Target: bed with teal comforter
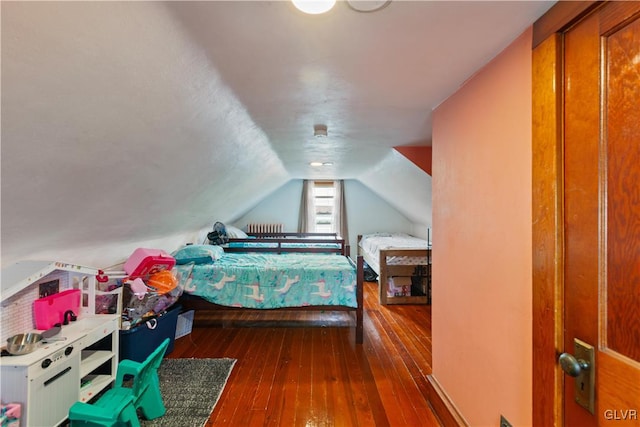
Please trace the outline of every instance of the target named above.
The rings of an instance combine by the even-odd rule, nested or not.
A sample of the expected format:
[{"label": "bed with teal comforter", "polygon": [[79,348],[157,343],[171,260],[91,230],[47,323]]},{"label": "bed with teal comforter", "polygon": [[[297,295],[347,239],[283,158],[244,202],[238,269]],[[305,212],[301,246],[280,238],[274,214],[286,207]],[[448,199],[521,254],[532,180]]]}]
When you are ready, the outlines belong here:
[{"label": "bed with teal comforter", "polygon": [[[184,292],[198,296],[216,304],[234,307],[259,308],[267,309],[286,307],[323,306],[336,306],[357,307],[356,288],[357,267],[350,258],[343,256],[319,254],[300,254],[226,253],[221,258],[210,264],[201,264],[193,266],[191,274],[184,287]],[[191,266],[177,266],[177,268],[191,269]]]},{"label": "bed with teal comforter", "polygon": [[184,293],[193,296],[219,306],[252,309],[280,309],[284,308],[325,309],[339,309],[356,311],[356,342],[362,343],[362,283],[356,263],[347,256],[338,255],[298,253],[279,254],[265,253],[226,253],[213,263],[178,265],[174,268],[190,276],[184,284]]}]

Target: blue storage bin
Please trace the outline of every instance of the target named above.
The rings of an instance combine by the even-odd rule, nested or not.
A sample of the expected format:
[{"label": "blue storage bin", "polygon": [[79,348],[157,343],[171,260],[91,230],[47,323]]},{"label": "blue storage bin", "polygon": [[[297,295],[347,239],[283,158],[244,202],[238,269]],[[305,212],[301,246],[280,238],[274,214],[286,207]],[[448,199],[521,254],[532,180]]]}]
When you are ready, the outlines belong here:
[{"label": "blue storage bin", "polygon": [[120,330],[119,339],[119,360],[127,359],[139,362],[144,361],[166,338],[170,338],[170,343],[165,354],[169,354],[173,350],[178,316],[181,310],[181,306],[177,304],[171,307],[163,315],[128,330]]}]

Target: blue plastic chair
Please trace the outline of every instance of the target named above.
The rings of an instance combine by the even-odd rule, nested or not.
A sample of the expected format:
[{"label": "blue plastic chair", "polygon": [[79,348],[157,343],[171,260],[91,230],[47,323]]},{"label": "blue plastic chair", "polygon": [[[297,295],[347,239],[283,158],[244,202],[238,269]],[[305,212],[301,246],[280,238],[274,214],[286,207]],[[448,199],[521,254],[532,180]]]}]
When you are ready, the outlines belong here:
[{"label": "blue plastic chair", "polygon": [[125,359],[119,362],[114,387],[108,390],[93,403],[76,402],[70,409],[69,418],[71,427],[102,427],[129,426],[136,427],[140,426],[137,414],[138,409],[146,420],[151,420],[163,416],[166,411],[162,398],[159,386],[159,380],[157,372],[171,339],[167,338],[142,362],[137,362]]}]

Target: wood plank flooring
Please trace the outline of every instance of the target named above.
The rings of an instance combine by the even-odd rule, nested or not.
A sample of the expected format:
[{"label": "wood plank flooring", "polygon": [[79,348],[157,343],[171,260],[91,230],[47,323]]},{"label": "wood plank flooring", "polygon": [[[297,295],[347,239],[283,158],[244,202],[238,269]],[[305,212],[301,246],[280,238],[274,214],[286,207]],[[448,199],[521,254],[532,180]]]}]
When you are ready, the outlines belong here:
[{"label": "wood plank flooring", "polygon": [[427,386],[426,375],[431,374],[431,308],[426,305],[407,305],[379,306],[377,299],[377,283],[365,283],[364,345],[354,344],[354,314],[345,312],[325,312],[269,311],[265,312],[217,311],[197,312],[192,333],[177,340],[170,358],[208,358],[229,357],[238,360],[207,426],[419,426],[440,426],[426,400]]}]

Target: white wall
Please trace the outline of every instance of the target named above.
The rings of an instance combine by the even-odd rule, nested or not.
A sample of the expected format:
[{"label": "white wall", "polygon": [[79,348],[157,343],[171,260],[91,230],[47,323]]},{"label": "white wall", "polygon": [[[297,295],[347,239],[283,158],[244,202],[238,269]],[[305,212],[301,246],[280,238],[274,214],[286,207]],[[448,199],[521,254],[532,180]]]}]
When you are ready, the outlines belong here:
[{"label": "white wall", "polygon": [[[372,167],[365,173],[357,177],[362,183],[384,199],[395,205],[400,212],[411,221],[417,224],[425,224],[430,226],[432,222],[432,177],[410,160],[396,150],[390,150],[384,160]],[[426,227],[419,227],[417,236],[426,238]]]},{"label": "white wall", "polygon": [[2,267],[26,259],[44,259],[98,267],[111,265],[129,256],[136,247],[155,247],[170,250],[182,243],[193,240],[192,234],[209,225],[212,217],[233,218],[253,206],[262,194],[269,194],[290,178],[267,136],[219,74],[209,58],[162,2],[2,2]]},{"label": "white wall", "polygon": [[[349,242],[353,248],[351,255],[356,256],[357,235],[379,231],[405,232],[426,238],[426,225],[412,223],[408,218],[357,180],[345,180],[345,194],[347,205],[347,212],[349,231]],[[244,229],[248,223],[256,222],[269,223],[283,223],[286,231],[297,231],[302,187],[302,180],[292,180],[264,199],[246,214],[229,223],[238,227]]]},{"label": "white wall", "polygon": [[290,180],[264,199],[242,216],[229,223],[246,231],[246,225],[250,223],[283,223],[285,231],[297,231],[298,223],[298,218],[302,188],[302,180]]},{"label": "white wall", "polygon": [[[349,228],[349,237],[352,248],[352,256],[356,256],[357,235],[380,231],[412,233],[416,228],[427,228],[413,223],[402,213],[393,206],[380,197],[359,181],[355,180],[347,180],[345,183],[345,192],[347,196],[347,212]],[[414,188],[408,191],[416,191]]]}]

